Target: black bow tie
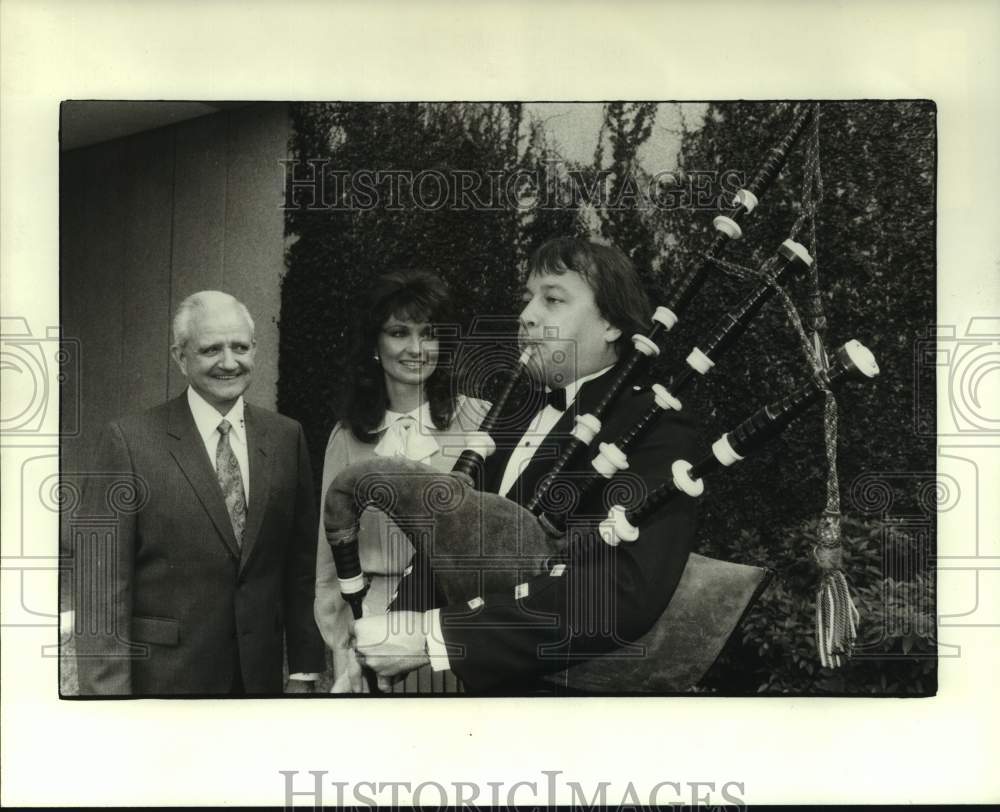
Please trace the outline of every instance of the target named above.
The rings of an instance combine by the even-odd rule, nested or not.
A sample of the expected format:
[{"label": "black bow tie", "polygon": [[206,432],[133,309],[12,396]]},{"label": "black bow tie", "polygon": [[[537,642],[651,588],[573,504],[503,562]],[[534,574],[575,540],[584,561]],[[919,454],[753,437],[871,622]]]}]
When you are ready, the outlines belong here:
[{"label": "black bow tie", "polygon": [[560,388],[558,389],[554,389],[546,393],[546,404],[552,406],[563,413],[567,408],[567,400],[565,388]]}]

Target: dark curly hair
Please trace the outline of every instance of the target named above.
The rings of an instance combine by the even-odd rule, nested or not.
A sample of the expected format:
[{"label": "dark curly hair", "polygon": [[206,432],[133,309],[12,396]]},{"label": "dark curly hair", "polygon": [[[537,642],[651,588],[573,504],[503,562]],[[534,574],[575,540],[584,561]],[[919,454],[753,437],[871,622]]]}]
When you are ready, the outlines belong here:
[{"label": "dark curly hair", "polygon": [[388,396],[381,364],[375,357],[379,332],[390,317],[432,324],[439,346],[439,363],[425,384],[432,419],[436,428],[445,429],[452,421],[456,406],[450,359],[454,358],[455,330],[440,329],[456,323],[451,294],[445,282],[435,274],[422,270],[391,271],[378,277],[355,321],[349,352],[347,393],[344,419],[356,437],[362,442],[371,443],[376,441],[375,430],[383,420],[388,406]]}]

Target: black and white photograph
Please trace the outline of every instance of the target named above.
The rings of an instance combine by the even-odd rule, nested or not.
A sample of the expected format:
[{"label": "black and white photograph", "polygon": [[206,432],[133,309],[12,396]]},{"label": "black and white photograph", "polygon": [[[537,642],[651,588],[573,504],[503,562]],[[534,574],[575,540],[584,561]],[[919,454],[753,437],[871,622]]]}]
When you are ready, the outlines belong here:
[{"label": "black and white photograph", "polygon": [[119,9],[10,0],[2,9],[3,508],[4,804],[522,807],[996,801],[992,717],[998,611],[995,499],[1000,291],[995,235],[996,52],[1000,16],[971,0],[949,15],[927,4],[902,17],[889,5],[819,4],[811,10],[770,3],[732,15],[650,4],[582,20],[563,7],[291,3]]},{"label": "black and white photograph", "polygon": [[255,695],[286,692],[522,695],[635,694],[932,696],[936,687],[935,598],[934,357],[924,349],[934,312],[935,104],[928,100],[803,102],[175,103],[67,101],[61,111],[61,289],[64,333],[77,341],[61,413],[80,433],[63,444],[66,555],[64,693],[84,696]]}]

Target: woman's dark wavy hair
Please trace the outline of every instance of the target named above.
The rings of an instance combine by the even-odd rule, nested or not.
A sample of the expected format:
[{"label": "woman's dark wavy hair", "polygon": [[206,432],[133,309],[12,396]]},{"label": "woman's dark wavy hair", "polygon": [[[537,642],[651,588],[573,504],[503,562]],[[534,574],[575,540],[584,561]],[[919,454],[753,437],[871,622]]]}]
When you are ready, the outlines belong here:
[{"label": "woman's dark wavy hair", "polygon": [[439,341],[439,364],[424,385],[428,398],[432,420],[437,428],[444,429],[452,422],[456,406],[450,359],[454,358],[455,330],[439,330],[443,326],[456,324],[451,294],[445,282],[435,274],[422,270],[402,270],[382,274],[377,280],[355,322],[349,349],[347,398],[344,419],[359,441],[370,443],[376,440],[374,432],[384,418],[388,405],[388,399],[382,366],[376,358],[378,336],[385,322],[391,317],[431,324]]}]

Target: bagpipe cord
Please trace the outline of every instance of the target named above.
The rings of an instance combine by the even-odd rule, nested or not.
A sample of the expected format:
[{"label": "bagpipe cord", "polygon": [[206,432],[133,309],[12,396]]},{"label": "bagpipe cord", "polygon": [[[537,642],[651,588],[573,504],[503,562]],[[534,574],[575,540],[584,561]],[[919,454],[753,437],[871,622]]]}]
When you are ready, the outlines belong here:
[{"label": "bagpipe cord", "polygon": [[816,232],[816,214],[823,195],[823,184],[820,163],[820,112],[818,104],[811,123],[812,130],[806,148],[800,213],[791,230],[790,239],[796,239],[803,230],[813,262],[809,270],[810,290],[808,309],[808,332],[791,298],[775,280],[770,261],[757,270],[713,257],[707,257],[716,267],[738,278],[761,278],[774,288],[799,339],[800,347],[810,367],[814,383],[825,392],[823,424],[827,467],[826,504],[821,517],[817,541],[812,550],[820,575],[815,602],[815,639],[821,665],[827,668],[839,668],[851,656],[856,639],[859,617],[843,567],[843,544],[841,528],[841,506],[837,465],[838,415],[837,403],[828,383],[824,338],[827,324],[819,286],[819,262]]}]

